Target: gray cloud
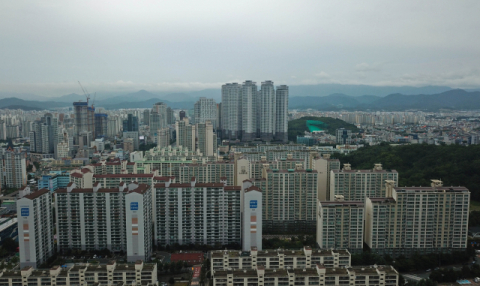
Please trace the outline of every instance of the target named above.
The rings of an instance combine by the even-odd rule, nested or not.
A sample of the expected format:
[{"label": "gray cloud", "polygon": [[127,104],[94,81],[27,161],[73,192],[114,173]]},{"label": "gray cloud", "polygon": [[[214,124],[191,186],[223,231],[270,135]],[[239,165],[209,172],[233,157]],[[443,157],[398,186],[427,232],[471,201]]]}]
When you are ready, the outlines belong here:
[{"label": "gray cloud", "polygon": [[64,1],[59,0],[41,1],[16,0],[0,2],[0,91],[32,92],[51,97],[78,91],[77,80],[81,81],[90,91],[103,90],[190,90],[219,87],[222,82],[271,79],[277,84],[348,83],[382,85],[419,85],[438,84],[456,87],[480,87],[480,74],[475,70],[480,64],[480,37],[476,37],[480,19],[476,14],[480,9],[480,2],[475,0],[455,1],[434,0],[414,1],[317,1],[145,1],[108,0]]}]

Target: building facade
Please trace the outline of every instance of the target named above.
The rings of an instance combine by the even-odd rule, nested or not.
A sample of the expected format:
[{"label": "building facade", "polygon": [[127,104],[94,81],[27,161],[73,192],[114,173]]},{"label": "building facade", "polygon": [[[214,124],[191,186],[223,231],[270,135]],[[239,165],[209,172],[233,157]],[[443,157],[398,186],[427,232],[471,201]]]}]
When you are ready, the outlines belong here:
[{"label": "building facade", "polygon": [[339,196],[337,201],[318,202],[317,236],[317,244],[322,248],[348,249],[351,252],[355,252],[357,253],[363,251],[364,207],[364,203],[356,201],[345,201]]},{"label": "building facade", "polygon": [[431,187],[413,187],[403,188],[395,187],[394,181],[387,181],[387,196],[383,198],[367,198],[366,203],[365,236],[365,243],[375,252],[393,255],[410,255],[414,253],[429,253],[463,251],[467,248],[468,221],[470,194],[469,190],[463,187],[445,187],[440,180],[432,180]]},{"label": "building facade", "polygon": [[197,183],[194,177],[190,183],[174,183],[168,182],[155,184],[155,234],[154,238],[157,244],[165,245],[177,243],[182,244],[195,244],[222,245],[241,242],[241,212],[240,208],[241,188],[226,186],[226,182],[214,183]]},{"label": "building facade", "polygon": [[334,199],[337,194],[343,196],[346,201],[364,201],[366,197],[385,197],[386,188],[385,183],[386,180],[393,180],[395,185],[398,186],[398,172],[395,170],[384,170],[381,164],[375,164],[374,168],[369,170],[352,170],[350,164],[344,164],[344,168],[341,170],[331,170],[330,177],[330,200]]},{"label": "building facade", "polygon": [[31,266],[31,267],[36,268],[47,261],[54,253],[54,247],[53,242],[54,236],[52,207],[52,198],[48,189],[43,189],[26,195],[17,201],[17,217],[19,228],[18,235],[20,258],[20,268]]}]

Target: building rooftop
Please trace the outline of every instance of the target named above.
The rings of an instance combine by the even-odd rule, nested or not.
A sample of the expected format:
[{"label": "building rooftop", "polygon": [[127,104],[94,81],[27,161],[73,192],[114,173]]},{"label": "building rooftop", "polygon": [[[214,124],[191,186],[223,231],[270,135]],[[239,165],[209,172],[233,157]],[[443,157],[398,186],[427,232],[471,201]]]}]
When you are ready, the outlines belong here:
[{"label": "building rooftop", "polygon": [[41,189],[35,192],[33,192],[23,197],[31,200],[32,200],[37,198],[44,194],[51,192],[49,190],[44,188],[45,189]]}]

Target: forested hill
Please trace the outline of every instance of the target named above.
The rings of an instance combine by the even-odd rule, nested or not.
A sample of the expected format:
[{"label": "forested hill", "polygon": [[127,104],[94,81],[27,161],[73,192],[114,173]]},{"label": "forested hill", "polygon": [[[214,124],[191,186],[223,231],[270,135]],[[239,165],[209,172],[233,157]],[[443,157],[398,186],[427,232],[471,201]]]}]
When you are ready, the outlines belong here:
[{"label": "forested hill", "polygon": [[324,122],[326,127],[325,132],[329,134],[335,135],[336,129],[343,128],[351,130],[353,134],[354,133],[358,132],[358,128],[354,125],[346,122],[342,120],[328,117],[318,117],[308,116],[293,120],[288,122],[288,140],[296,142],[296,136],[303,136],[305,131],[309,131],[306,125],[307,120],[314,120]]},{"label": "forested hill", "polygon": [[471,191],[471,199],[480,201],[480,145],[463,146],[455,145],[445,145],[439,146],[423,144],[394,146],[384,143],[380,145],[372,146],[361,148],[357,151],[345,156],[334,155],[343,163],[352,163],[352,169],[372,169],[375,163],[382,163],[384,169],[394,169],[398,171],[399,175],[399,186],[430,186],[430,179],[442,179],[444,186],[465,186]]}]

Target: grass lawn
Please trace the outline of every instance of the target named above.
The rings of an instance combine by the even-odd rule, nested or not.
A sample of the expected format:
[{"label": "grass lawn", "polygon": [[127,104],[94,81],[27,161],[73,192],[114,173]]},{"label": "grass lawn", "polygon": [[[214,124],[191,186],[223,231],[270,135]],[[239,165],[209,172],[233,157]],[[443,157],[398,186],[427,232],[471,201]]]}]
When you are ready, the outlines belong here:
[{"label": "grass lawn", "polygon": [[480,211],[480,203],[479,201],[475,201],[471,200],[470,203],[470,211]]}]

